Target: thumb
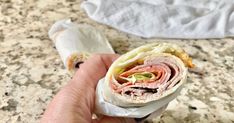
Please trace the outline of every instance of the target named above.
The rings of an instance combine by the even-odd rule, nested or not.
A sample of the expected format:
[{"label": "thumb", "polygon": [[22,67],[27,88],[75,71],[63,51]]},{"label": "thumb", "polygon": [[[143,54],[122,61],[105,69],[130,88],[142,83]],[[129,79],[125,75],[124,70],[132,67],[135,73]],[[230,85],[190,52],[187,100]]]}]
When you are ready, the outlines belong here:
[{"label": "thumb", "polygon": [[99,123],[136,123],[134,119],[133,118],[129,118],[117,117],[113,117],[105,116],[99,120]]}]

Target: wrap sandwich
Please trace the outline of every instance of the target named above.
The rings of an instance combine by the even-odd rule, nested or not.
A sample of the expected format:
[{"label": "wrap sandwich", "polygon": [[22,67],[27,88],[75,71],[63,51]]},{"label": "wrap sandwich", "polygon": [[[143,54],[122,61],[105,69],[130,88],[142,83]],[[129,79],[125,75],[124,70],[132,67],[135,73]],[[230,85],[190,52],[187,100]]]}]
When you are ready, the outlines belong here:
[{"label": "wrap sandwich", "polygon": [[71,22],[71,20],[67,19],[64,20],[61,20],[57,22],[53,25],[49,31],[49,37],[51,38],[54,43],[57,50],[66,68],[72,73],[74,73],[81,63],[82,63],[93,53],[114,53],[114,51],[105,36],[98,30],[88,25],[79,25]]},{"label": "wrap sandwich", "polygon": [[[174,93],[177,89],[181,87],[186,80],[187,72],[187,67],[191,68],[194,67],[192,60],[184,50],[178,46],[174,44],[166,43],[155,43],[151,44],[148,44],[135,49],[121,56],[112,64],[107,73],[105,77],[104,84],[103,93],[102,93],[104,100],[110,103],[120,107],[138,107],[145,106],[151,103],[162,99]],[[166,104],[169,102],[165,102]]]}]

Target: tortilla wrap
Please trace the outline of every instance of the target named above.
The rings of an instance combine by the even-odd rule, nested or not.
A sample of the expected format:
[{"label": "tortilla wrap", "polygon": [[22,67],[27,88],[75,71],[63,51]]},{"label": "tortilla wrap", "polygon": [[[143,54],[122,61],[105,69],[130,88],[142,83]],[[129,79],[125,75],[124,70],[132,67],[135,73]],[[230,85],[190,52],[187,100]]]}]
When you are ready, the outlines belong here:
[{"label": "tortilla wrap", "polygon": [[70,19],[61,20],[57,22],[53,25],[49,31],[49,35],[50,39],[54,42],[56,48],[65,66],[69,71],[73,73],[79,68],[79,64],[83,63],[92,53],[114,53],[114,51],[105,36],[100,31],[93,27],[88,25],[82,24],[83,25],[72,23]]},{"label": "tortilla wrap", "polygon": [[144,106],[148,104],[161,99],[173,93],[186,82],[187,71],[187,67],[194,67],[192,60],[184,50],[178,46],[174,44],[166,43],[154,43],[152,44],[148,44],[135,49],[121,56],[112,64],[107,73],[105,77],[105,88],[103,88],[103,96],[106,101],[118,106],[125,107],[129,107]]}]

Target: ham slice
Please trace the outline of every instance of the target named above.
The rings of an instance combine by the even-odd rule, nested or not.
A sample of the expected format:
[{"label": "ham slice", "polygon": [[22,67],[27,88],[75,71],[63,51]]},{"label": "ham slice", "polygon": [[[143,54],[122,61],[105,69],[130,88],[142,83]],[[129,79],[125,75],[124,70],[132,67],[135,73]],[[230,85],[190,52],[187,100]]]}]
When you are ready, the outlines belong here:
[{"label": "ham slice", "polygon": [[183,71],[181,67],[177,64],[173,58],[174,57],[165,56],[162,56],[144,61],[144,64],[136,66],[124,72],[117,76],[119,78],[125,78],[130,76],[134,74],[135,73],[140,73],[147,72],[152,73],[156,76],[152,79],[146,80],[138,80],[134,83],[124,80],[113,78],[111,79],[116,79],[113,81],[116,81],[120,84],[111,83],[112,87],[112,89],[124,96],[128,96],[133,98],[139,96],[142,98],[145,98],[145,96],[153,95],[160,95],[166,90],[171,88],[175,85],[181,80]]}]

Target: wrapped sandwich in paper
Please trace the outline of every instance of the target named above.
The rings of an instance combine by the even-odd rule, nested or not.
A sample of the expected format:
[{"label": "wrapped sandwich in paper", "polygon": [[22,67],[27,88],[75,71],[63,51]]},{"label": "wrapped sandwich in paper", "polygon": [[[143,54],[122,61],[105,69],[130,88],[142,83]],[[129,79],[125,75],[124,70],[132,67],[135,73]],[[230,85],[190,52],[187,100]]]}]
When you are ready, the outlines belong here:
[{"label": "wrapped sandwich in paper", "polygon": [[87,59],[90,54],[95,53],[114,53],[114,52],[111,46],[106,38],[101,32],[94,28],[88,25],[78,25],[71,22],[72,21],[68,19],[66,20],[61,20],[57,22],[53,25],[49,31],[49,37],[51,38],[55,45],[61,57],[64,64],[69,71],[73,72],[78,68],[80,63],[82,63]]},{"label": "wrapped sandwich in paper", "polygon": [[182,85],[186,82],[187,70],[188,67],[194,67],[192,60],[185,51],[178,46],[173,44],[165,43],[155,43],[151,44],[148,44],[135,49],[121,56],[112,64],[107,73],[104,79],[100,80],[97,86],[96,93],[96,114],[102,114],[112,116],[140,118],[156,113],[176,97],[179,93],[182,88]]}]

